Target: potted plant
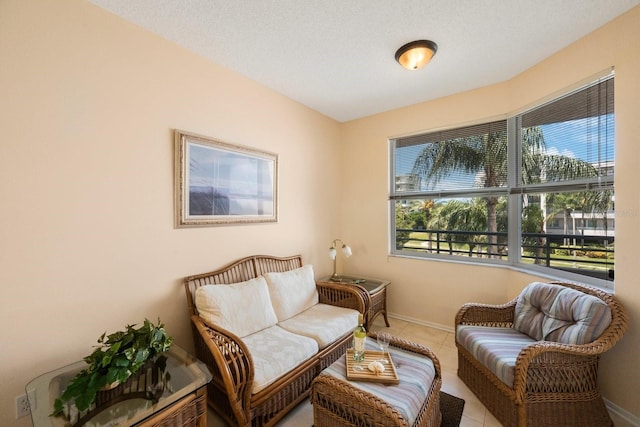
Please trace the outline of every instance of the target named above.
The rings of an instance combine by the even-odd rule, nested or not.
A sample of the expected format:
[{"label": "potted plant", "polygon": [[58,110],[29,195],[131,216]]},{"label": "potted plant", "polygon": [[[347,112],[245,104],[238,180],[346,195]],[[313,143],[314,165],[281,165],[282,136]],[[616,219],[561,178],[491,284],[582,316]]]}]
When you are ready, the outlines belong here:
[{"label": "potted plant", "polygon": [[169,349],[173,340],[166,332],[163,325],[158,318],[157,326],[145,318],[144,324],[138,328],[133,325],[127,325],[125,330],[106,335],[106,331],[98,340],[98,345],[92,353],[83,359],[87,362],[88,367],[80,371],[69,383],[59,398],[54,401],[54,410],[51,415],[57,416],[63,414],[66,403],[72,401],[80,412],[88,409],[94,402],[99,391],[116,386],[126,381],[129,377],[137,372],[147,361],[151,361]]}]

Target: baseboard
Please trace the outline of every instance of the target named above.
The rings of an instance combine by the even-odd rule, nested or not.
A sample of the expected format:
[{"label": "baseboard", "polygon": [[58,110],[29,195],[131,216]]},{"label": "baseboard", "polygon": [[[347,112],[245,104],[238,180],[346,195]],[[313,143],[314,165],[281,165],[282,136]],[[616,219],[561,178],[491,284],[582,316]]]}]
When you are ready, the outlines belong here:
[{"label": "baseboard", "polygon": [[406,316],[400,315],[393,313],[388,313],[388,317],[393,318],[420,325],[429,327],[451,333],[455,333],[455,328],[435,323],[430,322],[426,322],[422,320],[413,318]]},{"label": "baseboard", "polygon": [[[607,408],[613,420],[616,427],[640,427],[640,417],[634,415],[610,401],[606,399],[604,399]],[[418,319],[393,313],[388,313],[388,317],[393,318],[420,325],[429,327],[451,333],[455,333],[455,328],[431,322],[428,322]]]},{"label": "baseboard", "polygon": [[640,427],[640,417],[634,415],[610,401],[606,399],[604,399],[606,407],[610,414],[613,420],[616,427]]}]

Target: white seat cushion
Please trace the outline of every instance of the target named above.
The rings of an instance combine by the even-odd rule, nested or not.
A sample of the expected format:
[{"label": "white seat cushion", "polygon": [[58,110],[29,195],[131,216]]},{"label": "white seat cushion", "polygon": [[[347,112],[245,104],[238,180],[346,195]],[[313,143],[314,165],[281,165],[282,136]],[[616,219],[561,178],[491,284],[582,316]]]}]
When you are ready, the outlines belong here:
[{"label": "white seat cushion", "polygon": [[266,328],[273,326],[278,322],[271,303],[266,282],[262,276],[248,281],[227,285],[222,284],[201,286],[196,292],[195,302],[199,315],[208,322],[219,326],[241,337],[249,335]]},{"label": "white seat cushion", "polygon": [[311,265],[306,265],[300,268],[284,272],[273,272],[264,274],[267,283],[272,304],[277,317],[278,321],[282,321],[296,315],[318,303],[319,299],[314,278],[313,269]]},{"label": "white seat cushion", "polygon": [[279,326],[293,333],[302,335],[314,339],[318,344],[321,349],[330,344],[340,337],[348,333],[352,332],[358,323],[358,311],[352,309],[333,306],[319,303],[297,315],[282,322],[277,323]]},{"label": "white seat cushion", "polygon": [[257,393],[294,368],[318,352],[318,344],[312,339],[291,333],[278,326],[274,326],[242,338],[252,356],[255,371],[254,380],[251,393]]}]

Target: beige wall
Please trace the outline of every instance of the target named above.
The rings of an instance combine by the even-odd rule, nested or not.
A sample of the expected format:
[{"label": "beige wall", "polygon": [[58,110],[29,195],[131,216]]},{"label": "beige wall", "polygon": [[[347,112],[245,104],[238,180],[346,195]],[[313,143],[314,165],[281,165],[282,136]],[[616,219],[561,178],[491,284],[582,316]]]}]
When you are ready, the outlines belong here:
[{"label": "beige wall", "polygon": [[[299,253],[323,275],[331,270],[326,251],[331,238],[340,237],[353,246],[354,256],[344,265],[348,271],[393,279],[389,300],[390,312],[451,328],[456,307],[467,301],[503,302],[533,278],[512,270],[387,257],[388,137],[501,116],[615,64],[618,149],[616,197],[618,213],[616,291],[633,314],[640,312],[640,295],[636,283],[634,241],[640,238],[640,201],[634,185],[639,179],[634,135],[640,134],[638,111],[640,63],[639,45],[621,42],[640,39],[632,24],[640,20],[639,8],[509,82],[348,123],[342,125],[128,23],[84,1],[1,0],[0,7],[0,123],[4,138],[0,145],[0,339],[3,349],[0,367],[0,425],[29,425],[28,418],[14,421],[13,400],[34,376],[87,355],[100,333],[160,316],[179,345],[192,349],[181,278],[219,266],[238,257],[256,253],[283,255]],[[176,128],[280,153],[280,221],[276,224],[187,229],[173,229],[173,167],[172,132]],[[621,344],[602,359],[604,396],[633,414],[640,414],[633,401],[640,375],[636,363],[640,347],[637,318]],[[600,47],[596,56],[586,50],[594,45]]]},{"label": "beige wall", "polygon": [[[332,265],[326,254],[331,238],[338,235],[337,220],[325,207],[336,205],[340,170],[327,167],[338,163],[339,124],[311,110],[124,21],[85,1],[1,0],[0,5],[0,169],[0,356],[0,425],[29,425],[29,418],[14,421],[14,398],[34,376],[87,356],[100,334],[160,316],[178,344],[190,349],[192,344],[181,277],[214,269],[237,258],[252,254],[301,255],[316,267],[316,273],[329,274]],[[210,228],[173,229],[173,129],[177,128],[278,153],[280,164],[280,216],[278,224],[247,225]]]},{"label": "beige wall", "polygon": [[353,247],[354,255],[348,262],[349,272],[389,278],[393,281],[388,300],[390,312],[426,323],[440,324],[452,328],[456,310],[462,303],[472,301],[502,303],[515,296],[524,285],[535,277],[509,269],[444,262],[388,257],[388,138],[433,129],[492,119],[521,109],[610,67],[615,66],[617,152],[616,157],[616,293],[632,315],[630,330],[619,344],[601,359],[601,381],[605,397],[628,412],[640,416],[637,404],[637,386],[640,381],[637,356],[640,352],[640,288],[637,279],[640,275],[636,245],[640,238],[640,208],[637,185],[640,180],[638,137],[640,129],[638,114],[640,108],[640,25],[640,6],[630,12],[507,82],[350,122],[343,125],[343,159],[350,167],[345,170],[342,198],[342,225],[344,239]]}]

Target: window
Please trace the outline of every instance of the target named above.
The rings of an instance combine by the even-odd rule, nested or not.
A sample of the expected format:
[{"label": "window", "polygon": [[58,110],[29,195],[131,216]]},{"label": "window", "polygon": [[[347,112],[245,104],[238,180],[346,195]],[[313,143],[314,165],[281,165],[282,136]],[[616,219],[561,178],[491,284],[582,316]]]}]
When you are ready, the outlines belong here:
[{"label": "window", "polygon": [[613,281],[615,215],[614,210],[614,80],[611,74],[587,86],[509,119],[390,140],[392,183],[390,193],[392,254],[465,260],[512,265],[560,277],[590,281],[602,285]]}]

